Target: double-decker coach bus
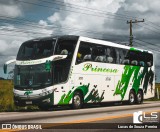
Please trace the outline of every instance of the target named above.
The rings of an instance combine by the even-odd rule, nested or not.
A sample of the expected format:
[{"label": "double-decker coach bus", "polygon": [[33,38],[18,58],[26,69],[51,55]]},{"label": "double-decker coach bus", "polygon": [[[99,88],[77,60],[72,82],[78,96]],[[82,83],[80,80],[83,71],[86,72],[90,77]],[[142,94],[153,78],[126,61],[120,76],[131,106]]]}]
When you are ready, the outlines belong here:
[{"label": "double-decker coach bus", "polygon": [[[69,36],[56,36],[45,38],[40,38],[27,41],[20,46],[15,62],[14,75],[14,101],[17,106],[37,105],[43,110],[55,105],[67,105],[72,104],[74,109],[82,108],[84,103],[99,103],[113,101],[127,101],[131,104],[139,104],[143,102],[143,99],[154,97],[155,85],[153,54],[151,52],[106,41],[88,38],[86,37],[67,35]],[[14,61],[9,61],[4,66],[5,73],[9,63]]]}]

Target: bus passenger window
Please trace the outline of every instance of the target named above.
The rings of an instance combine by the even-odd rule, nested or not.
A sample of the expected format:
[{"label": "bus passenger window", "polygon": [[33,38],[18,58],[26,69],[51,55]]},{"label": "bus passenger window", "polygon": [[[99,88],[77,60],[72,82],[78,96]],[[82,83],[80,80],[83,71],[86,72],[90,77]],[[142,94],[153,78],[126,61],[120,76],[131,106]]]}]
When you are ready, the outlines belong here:
[{"label": "bus passenger window", "polygon": [[68,55],[67,58],[68,59],[72,60],[70,59],[72,59],[75,48],[76,42],[75,40],[71,40],[59,39],[57,43],[57,45],[55,51],[55,55]]},{"label": "bus passenger window", "polygon": [[86,61],[92,61],[91,50],[92,50],[91,45],[90,43],[82,42],[81,42],[79,47],[78,54],[77,52],[76,64],[79,64]]},{"label": "bus passenger window", "polygon": [[94,60],[96,62],[106,62],[105,50],[104,47],[100,46],[95,46],[92,50],[93,61]]},{"label": "bus passenger window", "polygon": [[145,53],[145,58],[144,59],[147,66],[149,67],[153,66],[153,55],[149,53]]},{"label": "bus passenger window", "polygon": [[116,64],[120,64],[120,56],[119,49],[117,48],[115,48],[115,52],[116,56],[115,62]]},{"label": "bus passenger window", "polygon": [[116,62],[116,57],[117,59],[116,55],[117,57],[115,49],[110,47],[107,47],[106,50],[106,62],[109,63],[114,63],[115,65]]},{"label": "bus passenger window", "polygon": [[106,49],[106,62],[108,63],[112,63],[113,62],[113,58],[111,54],[111,49],[112,48],[108,47]]},{"label": "bus passenger window", "polygon": [[140,61],[139,64],[140,66],[144,67],[145,66],[145,62],[144,61]]},{"label": "bus passenger window", "polygon": [[130,63],[129,57],[128,52],[129,54],[128,50],[124,49],[119,49],[120,56],[119,54],[120,62],[120,64],[125,65],[129,65]]},{"label": "bus passenger window", "polygon": [[129,57],[131,64],[132,65],[136,66],[140,65],[139,62],[139,54],[138,53],[140,52],[134,51],[129,51]]}]

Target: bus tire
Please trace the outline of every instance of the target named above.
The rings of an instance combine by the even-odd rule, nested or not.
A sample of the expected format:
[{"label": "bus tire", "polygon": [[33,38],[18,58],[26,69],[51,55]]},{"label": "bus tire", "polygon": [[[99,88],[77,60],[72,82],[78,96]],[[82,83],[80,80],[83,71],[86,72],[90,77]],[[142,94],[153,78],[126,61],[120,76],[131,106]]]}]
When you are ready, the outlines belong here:
[{"label": "bus tire", "polygon": [[136,97],[136,102],[137,104],[141,104],[143,101],[143,92],[140,90],[139,90]]},{"label": "bus tire", "polygon": [[72,105],[73,109],[78,109],[82,108],[83,104],[83,100],[82,93],[78,91],[76,91],[73,96]]},{"label": "bus tire", "polygon": [[132,89],[129,94],[129,104],[131,105],[135,104],[136,100],[136,96],[134,91]]}]

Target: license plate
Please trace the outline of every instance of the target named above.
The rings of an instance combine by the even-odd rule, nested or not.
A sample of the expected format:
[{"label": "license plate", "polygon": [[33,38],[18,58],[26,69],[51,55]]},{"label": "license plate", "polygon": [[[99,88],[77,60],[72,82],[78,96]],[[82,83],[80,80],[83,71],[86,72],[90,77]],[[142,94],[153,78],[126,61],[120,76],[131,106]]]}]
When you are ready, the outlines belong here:
[{"label": "license plate", "polygon": [[32,104],[32,101],[26,101],[26,104]]}]

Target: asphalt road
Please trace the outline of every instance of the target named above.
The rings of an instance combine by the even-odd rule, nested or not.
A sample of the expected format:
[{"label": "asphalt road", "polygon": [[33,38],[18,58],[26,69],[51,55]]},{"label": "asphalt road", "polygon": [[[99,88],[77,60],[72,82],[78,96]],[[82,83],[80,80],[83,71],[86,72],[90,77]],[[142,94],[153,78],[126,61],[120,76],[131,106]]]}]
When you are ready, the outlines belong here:
[{"label": "asphalt road", "polygon": [[[158,112],[159,114],[159,120],[160,118],[160,101],[155,101],[157,102],[145,102],[144,104],[138,105],[131,105],[107,104],[103,107],[102,107],[95,105],[90,106],[82,109],[76,110],[74,110],[66,108],[58,108],[53,110],[55,111],[45,111],[23,112],[8,112],[0,113],[0,123],[25,124],[30,123],[28,124],[33,124],[38,125],[39,123],[41,124],[43,128],[48,129],[47,131],[51,131],[52,130],[70,132],[76,130],[77,131],[81,130],[86,131],[105,131],[107,127],[109,129],[107,130],[114,130],[110,128],[114,127],[112,128],[118,128],[118,124],[122,125],[123,126],[127,123],[133,124],[133,113],[135,112],[142,111],[147,113],[150,114],[150,112]],[[116,131],[123,131],[126,129],[116,129]],[[152,129],[146,130],[148,129],[142,129],[149,132]],[[131,129],[129,130],[131,131],[135,131],[135,129]],[[154,129],[154,131],[160,131],[158,129]],[[136,131],[138,130],[142,131],[143,130],[141,129],[136,129]],[[37,130],[32,130],[35,131]],[[45,130],[40,130],[43,131]]]}]

